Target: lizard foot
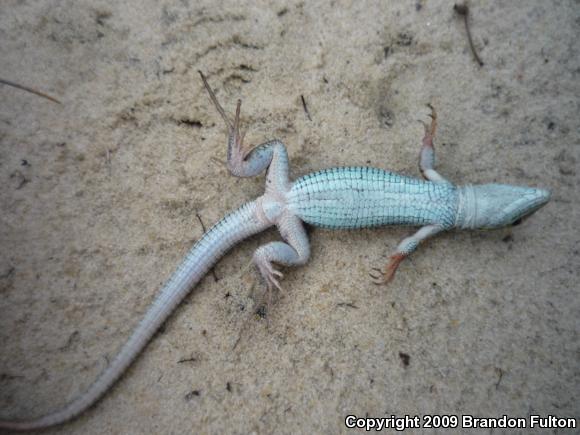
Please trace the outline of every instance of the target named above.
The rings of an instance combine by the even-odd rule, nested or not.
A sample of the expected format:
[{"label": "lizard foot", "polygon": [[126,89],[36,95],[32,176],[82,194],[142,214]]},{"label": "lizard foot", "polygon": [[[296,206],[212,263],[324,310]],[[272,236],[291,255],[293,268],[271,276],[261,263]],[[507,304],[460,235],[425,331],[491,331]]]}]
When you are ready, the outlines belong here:
[{"label": "lizard foot", "polygon": [[208,92],[213,103],[220,114],[228,130],[229,141],[228,152],[228,165],[240,166],[252,149],[246,149],[243,144],[245,133],[240,131],[240,114],[242,101],[238,99],[236,108],[236,112],[233,124],[221,105],[203,73],[198,71],[201,77],[205,87]]},{"label": "lizard foot", "polygon": [[401,253],[397,253],[389,256],[389,261],[383,269],[374,268],[372,269],[373,273],[368,274],[373,278],[373,283],[377,285],[385,285],[392,281],[394,277],[396,271],[401,262],[405,259],[405,255]]}]

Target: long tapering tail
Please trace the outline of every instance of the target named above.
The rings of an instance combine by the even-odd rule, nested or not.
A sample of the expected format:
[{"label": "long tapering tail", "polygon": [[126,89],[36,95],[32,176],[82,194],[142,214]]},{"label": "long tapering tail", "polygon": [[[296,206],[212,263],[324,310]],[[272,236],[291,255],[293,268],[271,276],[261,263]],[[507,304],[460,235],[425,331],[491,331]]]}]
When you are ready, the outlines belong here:
[{"label": "long tapering tail", "polygon": [[243,205],[238,209],[226,216],[206,232],[203,236],[191,249],[183,261],[164,286],[155,300],[124,346],[109,365],[85,393],[59,410],[33,420],[13,421],[0,421],[0,429],[22,430],[21,431],[45,428],[63,423],[77,416],[97,402],[120,377],[143,349],[156,331],[182,300],[210,269],[229,249],[242,240],[267,228],[269,225],[258,221],[255,217],[256,204],[252,201]]}]

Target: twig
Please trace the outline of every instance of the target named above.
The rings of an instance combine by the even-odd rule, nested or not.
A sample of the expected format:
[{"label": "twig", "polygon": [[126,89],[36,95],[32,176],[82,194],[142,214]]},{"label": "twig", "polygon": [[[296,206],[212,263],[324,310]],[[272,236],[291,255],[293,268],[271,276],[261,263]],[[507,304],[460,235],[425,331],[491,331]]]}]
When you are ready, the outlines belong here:
[{"label": "twig", "polygon": [[27,87],[4,79],[0,79],[0,84],[11,86],[15,88],[23,90],[36,95],[42,97],[51,101],[58,104],[63,104],[59,100],[45,93],[39,91],[32,88]]},{"label": "twig", "polygon": [[495,388],[498,389],[503,377],[504,372],[503,371],[501,368],[496,368],[496,372],[497,371],[499,376],[498,377],[498,381],[496,383]]},{"label": "twig", "polygon": [[305,99],[303,95],[300,95],[303,107],[304,110],[306,114],[309,121],[312,121],[312,119],[309,112]]},{"label": "twig", "polygon": [[336,306],[341,307],[346,307],[356,309],[360,308],[359,307],[353,303],[349,302],[341,302],[336,304],[338,305]]},{"label": "twig", "polygon": [[454,4],[454,11],[459,15],[463,17],[467,35],[468,40],[471,51],[476,61],[481,68],[484,64],[484,63],[479,56],[474,45],[471,34],[470,30],[468,17],[469,15],[469,9],[467,3],[462,4]]}]

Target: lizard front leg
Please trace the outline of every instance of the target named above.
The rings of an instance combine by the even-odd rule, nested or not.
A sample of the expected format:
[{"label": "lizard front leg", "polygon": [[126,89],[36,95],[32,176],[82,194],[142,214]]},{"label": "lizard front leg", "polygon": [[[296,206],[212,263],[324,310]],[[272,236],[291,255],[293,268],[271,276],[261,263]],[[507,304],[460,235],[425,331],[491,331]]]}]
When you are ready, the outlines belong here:
[{"label": "lizard front leg", "polygon": [[404,239],[399,243],[395,253],[390,256],[388,262],[382,270],[375,268],[372,270],[376,273],[371,274],[375,284],[379,285],[384,284],[388,284],[393,278],[400,263],[409,255],[416,250],[420,243],[430,237],[444,230],[440,225],[429,225],[423,227],[411,236]]},{"label": "lizard front leg", "polygon": [[278,279],[283,277],[282,273],[274,268],[272,263],[276,263],[288,266],[296,266],[303,265],[308,261],[310,254],[310,247],[308,237],[302,222],[298,217],[290,214],[284,214],[280,218],[277,224],[279,230],[286,243],[282,242],[271,242],[261,246],[254,253],[253,260],[265,281],[267,286],[268,298],[268,305],[271,306],[272,292],[274,287],[281,291],[282,289],[279,283]]}]

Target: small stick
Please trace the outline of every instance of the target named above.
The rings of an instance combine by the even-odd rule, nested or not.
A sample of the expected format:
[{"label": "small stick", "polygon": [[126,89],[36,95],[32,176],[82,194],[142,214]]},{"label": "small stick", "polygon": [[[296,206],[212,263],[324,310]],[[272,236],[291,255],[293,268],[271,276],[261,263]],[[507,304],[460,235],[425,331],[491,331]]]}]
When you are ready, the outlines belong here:
[{"label": "small stick", "polygon": [[[203,222],[199,213],[197,212],[196,211],[196,216],[198,219],[202,227],[203,232],[206,233],[206,228]],[[215,267],[212,267],[211,272],[215,282],[218,282],[218,278],[215,272]]]},{"label": "small stick", "polygon": [[45,93],[39,91],[32,88],[27,87],[4,79],[0,79],[0,84],[11,86],[15,88],[23,90],[36,95],[42,97],[51,101],[58,104],[63,104],[59,100]]},{"label": "small stick", "polygon": [[353,303],[349,302],[341,302],[336,304],[338,305],[336,306],[341,307],[346,307],[356,309],[360,308],[359,307]]},{"label": "small stick", "polygon": [[305,99],[303,95],[300,95],[303,107],[304,110],[306,114],[309,121],[312,121],[312,119],[309,112]]},{"label": "small stick", "polygon": [[470,30],[468,17],[469,13],[469,9],[467,3],[462,4],[454,4],[454,10],[458,15],[463,16],[469,45],[473,55],[476,61],[481,68],[484,64],[484,63],[479,56],[474,45],[471,34]]}]

